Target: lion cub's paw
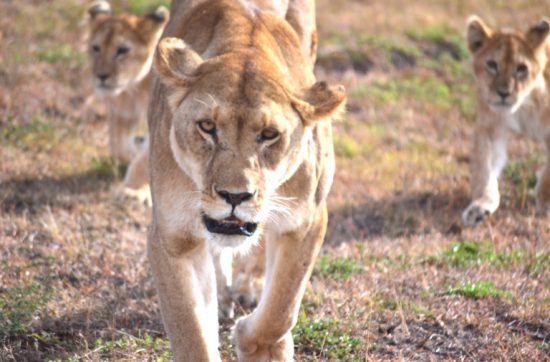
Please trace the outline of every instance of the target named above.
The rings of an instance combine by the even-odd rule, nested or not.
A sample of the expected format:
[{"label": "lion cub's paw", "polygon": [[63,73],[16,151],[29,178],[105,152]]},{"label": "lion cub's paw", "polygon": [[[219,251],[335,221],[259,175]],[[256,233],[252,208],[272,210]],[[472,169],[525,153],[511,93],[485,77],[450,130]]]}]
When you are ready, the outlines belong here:
[{"label": "lion cub's paw", "polygon": [[125,195],[138,199],[140,203],[141,203],[149,207],[153,206],[152,205],[152,201],[150,189],[149,185],[147,184],[138,189],[137,189],[130,188],[125,186],[123,191]]},{"label": "lion cub's paw", "polygon": [[462,218],[465,225],[470,226],[476,226],[484,220],[492,213],[489,207],[485,207],[479,203],[474,201],[470,204],[462,214]]},{"label": "lion cub's paw", "polygon": [[538,216],[542,216],[542,217],[550,215],[550,201],[542,201],[539,199],[537,199],[536,202],[536,212]]},{"label": "lion cub's paw", "polygon": [[247,308],[254,308],[258,305],[262,292],[264,281],[263,274],[259,275],[255,275],[252,273],[240,272],[235,279],[232,289],[232,299],[241,306]]},{"label": "lion cub's paw", "polygon": [[237,352],[238,360],[241,362],[286,362],[293,361],[294,346],[291,332],[286,333],[280,340],[273,344],[260,344],[250,340],[245,335],[247,319],[246,317],[238,321],[235,328],[233,337]]}]

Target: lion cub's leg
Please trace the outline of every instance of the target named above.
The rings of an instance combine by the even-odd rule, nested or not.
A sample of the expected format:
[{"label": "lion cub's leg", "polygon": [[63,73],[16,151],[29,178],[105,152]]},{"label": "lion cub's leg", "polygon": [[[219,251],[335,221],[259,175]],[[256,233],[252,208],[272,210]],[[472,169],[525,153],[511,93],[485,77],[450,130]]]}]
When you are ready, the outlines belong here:
[{"label": "lion cub's leg", "polygon": [[550,137],[546,141],[547,160],[545,165],[539,173],[536,188],[536,198],[537,212],[544,214],[548,214],[550,211]]},{"label": "lion cub's leg", "polygon": [[128,119],[114,115],[109,116],[109,143],[111,155],[120,161],[126,164],[130,163],[143,147],[143,142],[141,138],[135,136],[139,120],[132,119]]},{"label": "lion cub's leg", "polygon": [[265,265],[265,243],[262,242],[257,245],[252,246],[249,252],[243,255],[236,257],[235,266],[235,276],[232,289],[232,299],[242,306],[249,308],[255,308],[260,300],[261,295],[264,283]]},{"label": "lion cub's leg", "polygon": [[294,233],[289,233],[272,238],[271,236],[266,238],[266,286],[258,306],[252,314],[238,321],[235,330],[234,338],[239,361],[261,362],[266,361],[292,361],[293,355],[293,343],[291,331],[296,322],[300,305],[309,277],[323,240],[326,229],[327,216],[325,203],[315,211],[317,216],[309,227],[304,225],[304,231],[300,230]]},{"label": "lion cub's leg", "polygon": [[227,318],[231,319],[234,315],[233,301],[231,294],[233,270],[233,250],[230,248],[222,248],[224,249],[213,250],[215,271],[216,275],[216,280],[218,299],[218,311],[220,320]]},{"label": "lion cub's leg", "polygon": [[147,144],[134,158],[130,163],[127,169],[124,181],[124,192],[129,195],[137,198],[148,205],[152,205],[151,194],[149,186],[149,148]]},{"label": "lion cub's leg", "polygon": [[465,225],[477,225],[498,208],[500,200],[500,196],[498,188],[498,178],[507,161],[507,135],[504,131],[498,132],[491,132],[481,127],[477,127],[474,141],[474,145],[471,160],[471,179],[472,201],[463,213],[462,217]]}]

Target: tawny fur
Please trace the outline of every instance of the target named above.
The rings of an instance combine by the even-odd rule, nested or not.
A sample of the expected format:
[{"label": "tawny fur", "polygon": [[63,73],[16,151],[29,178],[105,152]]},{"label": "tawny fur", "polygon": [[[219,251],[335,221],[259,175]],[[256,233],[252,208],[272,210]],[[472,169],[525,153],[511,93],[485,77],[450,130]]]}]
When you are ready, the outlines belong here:
[{"label": "tawny fur", "polygon": [[[548,63],[548,36],[550,32],[550,24],[544,19],[524,32],[509,30],[493,30],[478,17],[474,16],[468,21],[467,34],[467,42],[473,57],[473,66],[476,79],[478,105],[471,163],[471,179],[472,201],[463,214],[463,219],[466,225],[476,225],[497,209],[500,203],[500,196],[498,188],[498,178],[507,161],[507,141],[510,134],[515,133],[530,137],[542,143],[550,154],[550,97],[548,90],[550,79],[550,67]],[[536,190],[537,209],[542,213],[547,212],[550,202],[550,168],[547,163],[539,174]]]},{"label": "tawny fur", "polygon": [[88,50],[92,71],[92,81],[95,91],[106,103],[108,110],[109,145],[111,156],[123,164],[130,164],[125,180],[125,187],[137,196],[148,195],[147,136],[137,137],[140,125],[145,125],[151,77],[150,72],[153,56],[157,43],[168,20],[168,10],[161,6],[152,13],[142,17],[129,14],[113,15],[109,3],[105,1],[96,1],[90,5],[88,12],[90,32]]},{"label": "tawny fur", "polygon": [[[303,46],[302,39],[313,39],[312,34],[303,37],[284,18],[293,18],[281,10],[271,12],[236,1],[221,0],[202,3],[195,1],[174,1],[170,20],[157,50],[154,67],[158,75],[154,82],[148,118],[151,137],[150,169],[153,200],[153,220],[148,239],[148,254],[157,285],[164,325],[170,339],[175,361],[219,361],[215,262],[216,256],[210,249],[231,247],[246,249],[261,240],[265,242],[266,271],[265,288],[255,312],[238,321],[233,335],[239,361],[291,361],[294,355],[291,329],[295,323],[305,287],[324,237],[327,222],[326,199],[335,172],[330,120],[341,112],[345,102],[344,87],[332,87],[323,82],[315,84],[312,65],[311,45]],[[231,215],[244,222],[254,222],[258,226],[253,236],[227,235],[209,232],[202,221],[205,215],[216,220],[225,220]],[[247,199],[229,206],[220,190],[236,195],[246,193]],[[298,11],[291,0],[286,11]]]}]

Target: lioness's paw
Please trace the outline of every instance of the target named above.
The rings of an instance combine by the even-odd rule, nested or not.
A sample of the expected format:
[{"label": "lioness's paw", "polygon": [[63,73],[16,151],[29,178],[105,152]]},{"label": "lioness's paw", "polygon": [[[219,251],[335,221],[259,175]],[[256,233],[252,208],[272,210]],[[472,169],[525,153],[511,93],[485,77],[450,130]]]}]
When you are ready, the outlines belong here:
[{"label": "lioness's paw", "polygon": [[286,334],[277,342],[273,344],[260,344],[250,340],[244,336],[244,323],[247,321],[242,319],[237,324],[234,333],[234,340],[237,352],[239,362],[282,362],[293,361],[294,347],[292,336],[290,332]]},{"label": "lioness's paw", "polygon": [[472,202],[466,209],[462,214],[462,218],[465,225],[471,226],[475,226],[481,223],[484,219],[488,217],[491,213],[490,209],[476,202]]}]

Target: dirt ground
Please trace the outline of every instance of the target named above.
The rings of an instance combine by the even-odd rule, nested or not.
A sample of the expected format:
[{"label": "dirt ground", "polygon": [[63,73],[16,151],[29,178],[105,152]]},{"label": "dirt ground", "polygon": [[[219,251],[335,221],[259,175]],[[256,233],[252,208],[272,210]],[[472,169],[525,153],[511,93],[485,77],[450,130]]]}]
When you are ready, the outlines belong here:
[{"label": "dirt ground", "polygon": [[[345,119],[334,124],[337,171],[329,202],[329,228],[323,250],[310,281],[294,334],[297,361],[550,361],[550,218],[537,216],[532,193],[536,170],[546,161],[542,148],[529,140],[514,139],[509,146],[510,160],[501,179],[502,207],[478,228],[463,228],[459,215],[469,201],[469,154],[475,111],[475,96],[469,56],[463,40],[465,19],[475,12],[492,24],[525,28],[550,12],[550,1],[502,0],[401,1],[397,0],[318,0],[317,5],[320,46],[316,77],[345,85],[350,95]],[[145,253],[146,233],[151,211],[139,202],[121,195],[121,169],[109,159],[105,108],[91,95],[85,48],[85,1],[1,0],[0,15],[0,361],[160,361],[172,359],[161,323],[156,295]],[[141,12],[160,2],[151,0],[127,1],[113,1],[115,10]],[[224,360],[236,360],[230,342],[231,322],[220,327]]]}]

